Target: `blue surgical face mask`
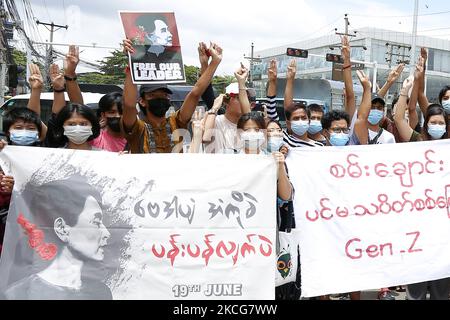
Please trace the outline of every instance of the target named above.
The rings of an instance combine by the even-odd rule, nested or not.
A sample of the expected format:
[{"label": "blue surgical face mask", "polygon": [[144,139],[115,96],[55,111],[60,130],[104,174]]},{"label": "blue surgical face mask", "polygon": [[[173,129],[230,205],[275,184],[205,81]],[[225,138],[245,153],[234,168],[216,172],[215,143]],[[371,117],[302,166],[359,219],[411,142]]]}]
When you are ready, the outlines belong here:
[{"label": "blue surgical face mask", "polygon": [[383,117],[384,116],[384,112],[376,109],[372,109],[369,114],[368,120],[370,124],[375,125],[379,123]]},{"label": "blue surgical face mask", "polygon": [[268,140],[267,145],[269,153],[270,152],[275,152],[279,151],[283,144],[283,137],[281,136],[275,136],[273,137],[269,137]]},{"label": "blue surgical face mask", "polygon": [[299,121],[291,121],[291,129],[296,135],[300,136],[304,135],[307,131],[309,127],[309,121],[301,120],[297,120]]},{"label": "blue surgical face mask", "polygon": [[322,130],[322,126],[321,121],[317,120],[312,120],[310,123],[308,131],[308,133],[313,135],[321,131]]},{"label": "blue surgical face mask", "polygon": [[447,114],[450,114],[450,100],[443,100],[442,102],[442,106],[445,110]]},{"label": "blue surgical face mask", "polygon": [[10,130],[10,140],[11,140],[13,144],[21,146],[27,146],[31,145],[35,143],[39,140],[38,132],[33,130],[30,130],[22,129],[20,130]]},{"label": "blue surgical face mask", "polygon": [[344,146],[348,143],[349,139],[349,135],[346,133],[341,132],[339,133],[333,133],[335,132],[331,133],[329,141],[332,146]]},{"label": "blue surgical face mask", "polygon": [[432,138],[434,140],[439,139],[445,134],[446,130],[446,126],[444,125],[435,125],[431,124],[429,125],[428,126],[428,130],[427,130],[429,134]]}]

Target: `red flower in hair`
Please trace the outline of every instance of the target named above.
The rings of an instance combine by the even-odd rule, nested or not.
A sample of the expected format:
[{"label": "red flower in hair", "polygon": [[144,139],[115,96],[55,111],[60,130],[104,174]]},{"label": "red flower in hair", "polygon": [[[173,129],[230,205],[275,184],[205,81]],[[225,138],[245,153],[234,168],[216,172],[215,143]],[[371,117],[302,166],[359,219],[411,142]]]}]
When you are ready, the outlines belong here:
[{"label": "red flower in hair", "polygon": [[22,226],[24,226],[27,221],[27,218],[26,220],[22,213],[19,213],[19,215],[17,219],[17,223]]},{"label": "red flower in hair", "polygon": [[41,245],[44,241],[44,233],[42,230],[36,229],[29,233],[29,242],[28,240],[29,245],[31,248],[35,248]]},{"label": "red flower in hair", "polygon": [[37,247],[36,250],[40,257],[44,260],[51,260],[56,256],[57,252],[57,247],[55,244],[51,243],[44,243]]}]

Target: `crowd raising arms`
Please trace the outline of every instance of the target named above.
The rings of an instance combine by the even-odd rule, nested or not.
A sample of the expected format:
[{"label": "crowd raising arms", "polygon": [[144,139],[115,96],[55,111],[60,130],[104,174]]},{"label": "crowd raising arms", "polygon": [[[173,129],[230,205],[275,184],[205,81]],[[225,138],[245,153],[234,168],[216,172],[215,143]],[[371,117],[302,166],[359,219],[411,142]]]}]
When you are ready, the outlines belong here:
[{"label": "crowd raising arms", "polygon": [[[282,202],[292,201],[294,193],[285,163],[289,150],[299,147],[343,146],[351,144],[371,144],[370,131],[379,132],[381,120],[373,121],[371,114],[384,113],[384,106],[377,105],[372,97],[372,84],[363,70],[355,72],[363,90],[361,103],[357,107],[352,77],[351,47],[348,38],[344,36],[341,40],[341,52],[343,59],[343,80],[345,87],[344,111],[331,111],[326,115],[322,109],[296,103],[294,97],[295,81],[297,74],[297,61],[292,59],[287,68],[283,108],[287,119],[285,131],[280,124],[274,101],[277,94],[277,62],[271,59],[268,67],[267,104],[268,120],[259,112],[252,111],[247,84],[249,70],[242,65],[234,72],[236,82],[227,87],[226,92],[218,95],[205,114],[196,108],[202,95],[208,90],[217,69],[223,58],[223,50],[218,44],[211,42],[209,46],[202,42],[198,46],[200,76],[192,90],[186,97],[181,107],[172,118],[166,117],[171,91],[163,85],[140,92],[140,103],[146,119],[139,120],[137,105],[138,87],[133,83],[130,69],[126,68],[123,95],[121,99],[123,106],[123,115],[121,108],[111,118],[121,118],[114,133],[110,130],[113,137],[128,142],[131,153],[167,152],[167,137],[156,138],[155,132],[169,124],[171,132],[176,137],[176,128],[188,128],[190,123],[193,134],[188,153],[214,152],[219,153],[224,150],[245,154],[272,154],[277,166],[277,198]],[[40,97],[43,86],[43,80],[38,65],[29,64],[31,93],[27,108],[36,115],[37,123],[19,118],[7,127],[9,143],[18,145],[25,140],[34,142],[25,145],[38,145],[83,150],[96,150],[92,143],[101,133],[100,121],[91,109],[83,104],[83,97],[77,81],[76,69],[79,62],[79,49],[71,45],[64,60],[64,73],[54,63],[48,71],[53,89],[52,117],[46,125],[40,121],[41,108]],[[448,138],[448,114],[442,106],[450,102],[450,88],[439,96],[440,104],[430,104],[424,93],[425,71],[427,52],[423,47],[413,76],[405,79],[394,109],[394,123],[402,141],[434,140]],[[377,93],[381,100],[403,72],[404,65],[400,64],[390,71],[386,82]],[[14,178],[2,175],[1,191],[7,193],[12,191]],[[417,102],[426,118],[421,132],[415,131],[419,119],[416,108]],[[130,39],[124,39],[123,43],[124,53],[133,55],[135,50]],[[144,151],[132,147],[140,143],[143,138],[149,146]],[[33,133],[27,138],[18,139],[24,128]],[[232,130],[234,142],[230,142],[224,128]],[[217,115],[221,107],[225,107],[225,115]],[[134,132],[145,122],[139,135]],[[0,141],[0,150],[5,146],[5,141]],[[70,102],[66,103],[65,90]],[[102,115],[105,125],[109,121]],[[408,109],[408,121],[404,116]]]}]

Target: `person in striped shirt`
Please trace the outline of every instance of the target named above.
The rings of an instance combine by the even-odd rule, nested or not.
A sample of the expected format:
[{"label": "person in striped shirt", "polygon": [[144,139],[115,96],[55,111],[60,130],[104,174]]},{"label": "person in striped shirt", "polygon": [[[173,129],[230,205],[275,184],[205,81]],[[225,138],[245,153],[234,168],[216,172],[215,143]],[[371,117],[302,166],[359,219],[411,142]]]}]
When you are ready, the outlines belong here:
[{"label": "person in striped shirt", "polygon": [[[290,148],[303,147],[314,147],[323,146],[323,143],[313,140],[308,137],[308,132],[311,114],[309,109],[303,104],[291,102],[287,106],[285,103],[285,110],[287,129],[283,129],[283,137],[284,141]],[[276,104],[275,100],[276,94],[277,69],[275,60],[271,60],[268,75],[268,85],[266,106],[269,119],[279,121],[279,118],[276,109]],[[293,63],[291,63],[288,68],[287,82],[293,81],[295,77],[295,68]],[[288,89],[288,84],[286,86]]]}]

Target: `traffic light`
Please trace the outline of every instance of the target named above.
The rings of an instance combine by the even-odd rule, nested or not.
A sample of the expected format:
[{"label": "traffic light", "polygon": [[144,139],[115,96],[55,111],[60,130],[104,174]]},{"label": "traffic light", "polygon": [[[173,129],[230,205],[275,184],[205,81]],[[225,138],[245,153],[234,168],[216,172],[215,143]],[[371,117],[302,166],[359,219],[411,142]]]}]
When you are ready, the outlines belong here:
[{"label": "traffic light", "polygon": [[326,55],[326,61],[331,62],[339,63],[343,63],[343,59],[341,55],[328,53]]},{"label": "traffic light", "polygon": [[8,67],[8,77],[9,81],[8,85],[9,87],[16,88],[18,84],[18,69],[17,65],[13,64]]},{"label": "traffic light", "polygon": [[292,56],[302,58],[307,58],[308,56],[308,50],[293,48],[287,48],[287,52],[285,53],[289,56]]}]

